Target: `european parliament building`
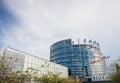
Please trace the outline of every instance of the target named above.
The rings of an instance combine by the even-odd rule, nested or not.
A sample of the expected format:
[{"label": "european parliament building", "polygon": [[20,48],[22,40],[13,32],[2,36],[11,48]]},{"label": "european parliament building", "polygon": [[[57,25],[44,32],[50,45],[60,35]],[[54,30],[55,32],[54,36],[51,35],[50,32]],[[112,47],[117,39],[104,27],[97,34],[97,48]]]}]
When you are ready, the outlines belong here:
[{"label": "european parliament building", "polygon": [[55,43],[51,46],[50,51],[50,61],[54,62],[55,63],[60,64],[64,66],[68,67],[69,72],[69,76],[76,77],[74,78],[78,78],[80,77],[89,79],[93,81],[100,79],[103,80],[105,79],[106,71],[106,67],[105,60],[102,60],[98,62],[94,63],[91,64],[90,61],[95,60],[98,58],[102,58],[103,56],[102,52],[101,51],[99,43],[98,43],[95,41],[89,40],[89,44],[88,42],[87,44],[85,39],[83,44],[75,44],[73,43],[75,42],[70,39],[64,39],[66,40],[62,40]]},{"label": "european parliament building", "polygon": [[18,59],[17,65],[14,67],[13,71],[15,71],[19,70],[24,71],[28,68],[35,68],[33,69],[41,71],[39,72],[39,76],[43,75],[44,74],[48,74],[50,72],[54,74],[61,73],[60,76],[60,77],[64,77],[67,78],[68,76],[68,68],[64,66],[57,64],[41,58],[27,53],[20,51],[7,47],[5,47],[4,49],[3,47],[2,54],[2,55],[7,57],[16,58]]}]

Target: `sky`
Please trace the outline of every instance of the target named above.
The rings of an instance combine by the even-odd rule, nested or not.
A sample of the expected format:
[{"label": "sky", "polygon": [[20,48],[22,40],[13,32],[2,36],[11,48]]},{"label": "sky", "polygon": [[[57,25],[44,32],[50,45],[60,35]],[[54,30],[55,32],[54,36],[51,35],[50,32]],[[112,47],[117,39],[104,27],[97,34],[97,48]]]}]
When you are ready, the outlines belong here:
[{"label": "sky", "polygon": [[111,56],[111,58],[107,61],[112,61],[117,59],[120,55],[120,51],[119,53],[120,47],[120,6],[120,0],[0,0],[0,49],[4,46],[6,46],[32,54],[40,57],[49,60],[50,54],[50,46],[54,43],[61,40],[70,38],[77,43],[78,38],[80,39],[80,43],[82,43],[84,38],[86,38],[88,42],[89,40],[90,39],[95,40],[100,43],[101,49],[104,56]]}]

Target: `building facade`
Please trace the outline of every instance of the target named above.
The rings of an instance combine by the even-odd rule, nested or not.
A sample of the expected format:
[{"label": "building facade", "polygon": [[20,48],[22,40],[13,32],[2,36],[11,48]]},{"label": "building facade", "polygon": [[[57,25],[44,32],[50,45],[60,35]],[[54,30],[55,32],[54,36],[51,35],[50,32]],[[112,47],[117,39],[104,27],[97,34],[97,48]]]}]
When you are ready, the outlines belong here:
[{"label": "building facade", "polygon": [[64,78],[68,77],[68,68],[64,66],[57,64],[41,58],[33,55],[22,52],[8,47],[4,47],[6,48],[3,48],[2,55],[10,57],[14,58],[12,57],[14,57],[18,59],[17,65],[14,67],[14,71],[19,70],[25,71],[27,68],[33,68],[40,71],[39,74],[40,76],[44,74],[48,74],[50,72],[54,74],[58,73],[62,73],[60,75],[60,77],[66,77]]},{"label": "building facade", "polygon": [[83,44],[74,44],[74,41],[70,40],[72,39],[67,39],[65,40],[59,41],[53,44],[50,49],[50,61],[54,62],[58,64],[64,65],[64,66],[68,67],[70,77],[71,76],[77,78],[81,77],[85,78],[89,78],[93,80],[102,79],[104,79],[104,77],[106,74],[106,65],[104,60],[102,60],[93,64],[90,64],[90,61],[95,60],[98,58],[103,57],[103,54],[101,52],[99,43],[96,43],[96,41],[94,41],[94,45],[91,41],[90,39],[89,44],[86,43],[86,41],[85,39]]}]

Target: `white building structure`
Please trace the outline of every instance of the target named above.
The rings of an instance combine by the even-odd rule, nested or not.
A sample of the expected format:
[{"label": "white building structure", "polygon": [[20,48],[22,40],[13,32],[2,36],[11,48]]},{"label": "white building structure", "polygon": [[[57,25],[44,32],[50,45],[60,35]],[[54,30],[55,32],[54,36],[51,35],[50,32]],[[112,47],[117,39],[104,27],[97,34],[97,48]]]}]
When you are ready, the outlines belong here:
[{"label": "white building structure", "polygon": [[105,60],[101,60],[102,57],[103,59],[103,55],[100,50],[99,50],[93,45],[92,44],[90,49],[93,54],[94,55],[90,58],[94,59],[92,60],[97,62],[94,62],[96,63],[90,64],[91,74],[92,81],[102,81],[107,80],[108,76],[106,73],[106,64]]},{"label": "white building structure", "polygon": [[51,72],[55,74],[56,73],[61,73],[60,76],[61,77],[66,77],[64,78],[68,77],[68,68],[64,66],[57,64],[41,58],[30,54],[28,54],[24,52],[13,49],[8,47],[4,47],[2,51],[2,55],[12,57],[18,58],[19,61],[17,63],[17,67],[16,65],[14,69],[15,71],[18,70],[22,70],[23,71],[30,67],[34,68],[35,69],[40,71],[40,73],[39,71],[40,75],[44,74],[48,74],[46,73]]}]

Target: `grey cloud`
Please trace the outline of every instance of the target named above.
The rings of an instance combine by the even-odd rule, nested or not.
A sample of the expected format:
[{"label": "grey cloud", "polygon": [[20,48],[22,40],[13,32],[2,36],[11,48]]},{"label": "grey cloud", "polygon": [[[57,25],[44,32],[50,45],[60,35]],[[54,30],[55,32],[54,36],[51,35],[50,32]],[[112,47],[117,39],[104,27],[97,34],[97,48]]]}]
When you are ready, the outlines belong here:
[{"label": "grey cloud", "polygon": [[[17,0],[6,0],[4,1],[7,7],[10,11],[12,13],[22,22],[22,27],[14,26],[12,33],[6,33],[6,35],[4,39],[5,43],[14,47],[19,48],[28,52],[35,53],[33,54],[39,55],[44,58],[49,58],[49,48],[51,44],[62,39],[71,38],[75,39],[79,38],[83,39],[85,36],[85,38],[98,40],[101,44],[101,46],[105,55],[110,54],[112,58],[114,56],[113,55],[117,58],[120,54],[118,50],[120,47],[118,43],[119,43],[120,39],[119,37],[120,33],[120,9],[119,11],[120,5],[119,6],[120,1],[118,0],[23,0],[25,1]],[[110,50],[113,49],[115,50]]]}]

